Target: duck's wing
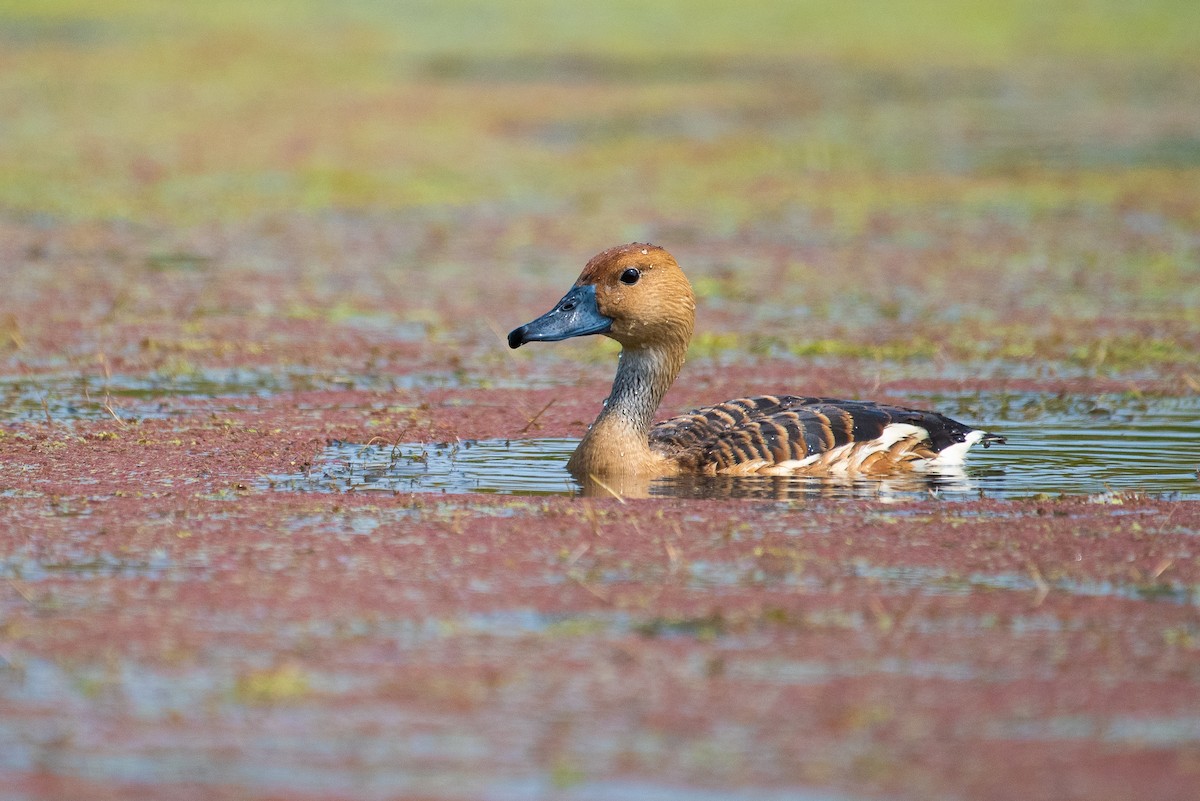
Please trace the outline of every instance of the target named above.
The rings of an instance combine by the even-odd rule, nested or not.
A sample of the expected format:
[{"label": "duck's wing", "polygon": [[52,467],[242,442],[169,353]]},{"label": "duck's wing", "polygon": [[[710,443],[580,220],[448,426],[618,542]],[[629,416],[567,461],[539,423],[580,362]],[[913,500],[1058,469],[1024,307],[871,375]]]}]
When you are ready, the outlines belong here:
[{"label": "duck's wing", "polygon": [[684,471],[702,473],[759,473],[884,472],[902,467],[960,463],[968,447],[980,441],[986,446],[1004,439],[971,427],[937,413],[871,402],[795,396],[762,396],[732,400],[657,423],[650,435],[652,448],[679,462]]}]

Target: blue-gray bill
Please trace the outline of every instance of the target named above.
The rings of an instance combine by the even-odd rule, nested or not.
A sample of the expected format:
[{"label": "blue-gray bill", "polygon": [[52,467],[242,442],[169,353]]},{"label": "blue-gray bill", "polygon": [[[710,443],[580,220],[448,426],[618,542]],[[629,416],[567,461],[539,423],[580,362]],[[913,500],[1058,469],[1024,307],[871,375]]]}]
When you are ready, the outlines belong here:
[{"label": "blue-gray bill", "polygon": [[533,341],[558,341],[574,337],[608,332],[613,321],[600,313],[597,303],[595,285],[574,286],[557,304],[553,309],[535,320],[508,333],[508,345],[514,349]]}]

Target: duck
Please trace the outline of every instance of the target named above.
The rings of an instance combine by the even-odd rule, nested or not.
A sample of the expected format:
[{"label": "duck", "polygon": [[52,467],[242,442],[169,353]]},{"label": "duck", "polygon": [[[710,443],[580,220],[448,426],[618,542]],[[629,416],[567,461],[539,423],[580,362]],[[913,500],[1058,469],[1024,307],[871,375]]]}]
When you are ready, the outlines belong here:
[{"label": "duck", "polygon": [[546,313],[508,333],[509,347],[594,335],[609,337],[621,345],[615,379],[602,409],[570,457],[566,468],[577,480],[601,481],[625,477],[789,475],[806,476],[877,476],[945,467],[959,470],[971,446],[1003,444],[1006,438],[962,423],[939,413],[878,402],[797,395],[765,394],[734,399],[655,422],[660,402],[682,369],[695,324],[696,300],[690,283],[673,256],[661,246],[636,242],[606,249],[590,259],[569,291]]}]

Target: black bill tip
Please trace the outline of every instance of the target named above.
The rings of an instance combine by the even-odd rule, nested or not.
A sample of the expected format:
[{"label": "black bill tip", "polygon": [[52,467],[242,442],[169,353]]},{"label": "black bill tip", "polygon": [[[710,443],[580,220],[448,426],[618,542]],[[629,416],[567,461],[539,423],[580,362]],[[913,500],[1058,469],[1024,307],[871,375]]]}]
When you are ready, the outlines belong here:
[{"label": "black bill tip", "polygon": [[508,335],[508,343],[510,348],[514,349],[518,348],[527,341],[525,337],[526,331],[526,326],[522,326],[511,331]]}]

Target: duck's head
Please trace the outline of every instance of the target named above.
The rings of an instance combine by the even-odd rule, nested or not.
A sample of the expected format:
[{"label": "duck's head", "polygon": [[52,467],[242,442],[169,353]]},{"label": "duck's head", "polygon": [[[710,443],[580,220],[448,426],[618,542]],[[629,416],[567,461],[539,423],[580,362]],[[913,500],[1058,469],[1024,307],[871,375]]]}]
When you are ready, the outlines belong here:
[{"label": "duck's head", "polygon": [[673,257],[664,249],[650,244],[633,243],[604,250],[589,261],[573,287],[549,312],[509,333],[508,342],[513,349],[531,341],[555,341],[592,334],[603,334],[628,347],[665,347],[686,349],[694,326],[695,302],[691,286]]}]

